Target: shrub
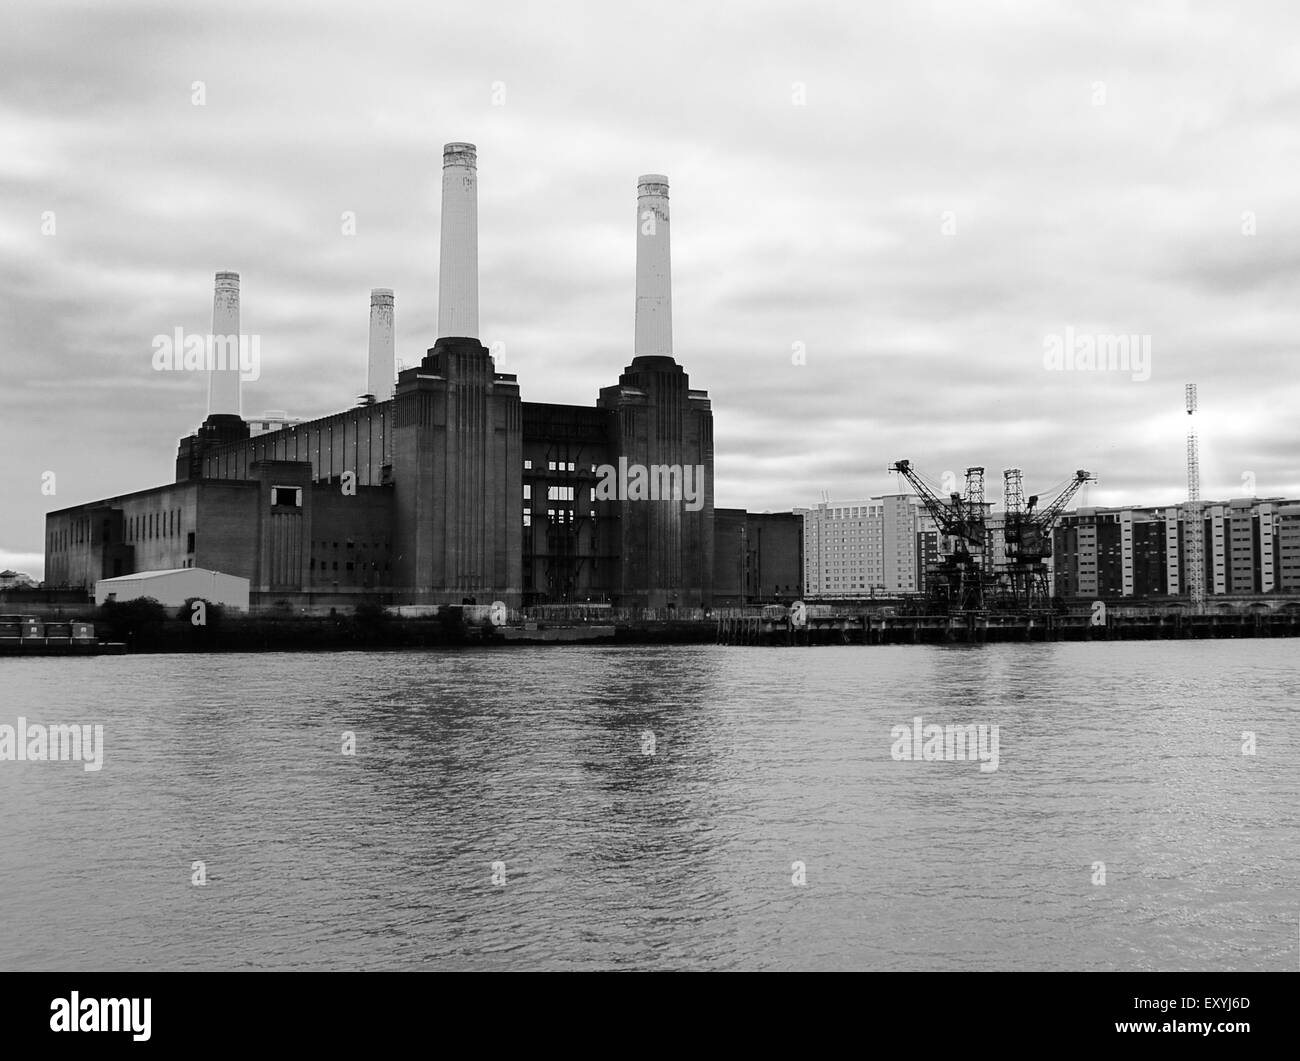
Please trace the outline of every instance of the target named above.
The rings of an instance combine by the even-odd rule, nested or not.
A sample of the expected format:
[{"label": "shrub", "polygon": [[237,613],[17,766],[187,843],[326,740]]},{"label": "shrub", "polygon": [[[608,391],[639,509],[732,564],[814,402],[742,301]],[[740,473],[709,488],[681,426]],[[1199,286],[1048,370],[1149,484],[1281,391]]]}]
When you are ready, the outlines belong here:
[{"label": "shrub", "polygon": [[378,625],[383,623],[388,619],[388,615],[383,606],[373,601],[363,601],[354,608],[354,616],[361,623],[365,625]]}]

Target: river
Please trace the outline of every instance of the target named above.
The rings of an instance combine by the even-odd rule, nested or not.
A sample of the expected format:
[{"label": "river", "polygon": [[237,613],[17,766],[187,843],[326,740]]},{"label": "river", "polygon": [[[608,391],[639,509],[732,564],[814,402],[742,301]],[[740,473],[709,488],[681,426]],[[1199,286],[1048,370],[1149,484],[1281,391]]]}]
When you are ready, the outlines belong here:
[{"label": "river", "polygon": [[[0,761],[0,969],[635,969],[1138,970],[1297,969],[1300,953],[1300,641],[1253,640],[827,648],[557,647],[400,652],[0,659],[0,725],[102,724],[102,769],[71,761]],[[917,717],[921,725],[997,726],[997,760],[920,761],[898,758]]]}]

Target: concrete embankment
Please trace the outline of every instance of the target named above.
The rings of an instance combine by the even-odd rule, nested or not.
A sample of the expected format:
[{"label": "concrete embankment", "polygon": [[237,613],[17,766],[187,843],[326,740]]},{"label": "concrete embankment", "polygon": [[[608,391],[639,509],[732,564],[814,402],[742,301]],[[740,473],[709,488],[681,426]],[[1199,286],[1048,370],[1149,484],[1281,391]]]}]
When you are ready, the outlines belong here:
[{"label": "concrete embankment", "polygon": [[1014,642],[1195,639],[1300,637],[1300,614],[1290,609],[1286,612],[1207,615],[1161,615],[1111,616],[1096,622],[1091,615],[978,615],[882,617],[870,614],[828,616],[810,620],[803,629],[791,629],[788,623],[752,617],[721,619],[716,622],[718,643],[742,645],[1007,643]]},{"label": "concrete embankment", "polygon": [[434,614],[409,617],[388,615],[378,610],[369,614],[324,616],[230,615],[211,609],[204,624],[194,625],[177,614],[143,608],[109,610],[93,617],[99,640],[121,642],[132,652],[164,653],[416,649],[473,646],[508,648],[520,645],[631,645],[702,644],[786,646],[857,644],[866,645],[1291,637],[1300,636],[1300,609],[1265,614],[1112,616],[1100,624],[1085,615],[1006,616],[882,616],[870,613],[820,616],[793,630],[787,621],[751,616],[675,619],[649,618],[608,621],[527,621],[496,628],[470,610],[451,606]]}]

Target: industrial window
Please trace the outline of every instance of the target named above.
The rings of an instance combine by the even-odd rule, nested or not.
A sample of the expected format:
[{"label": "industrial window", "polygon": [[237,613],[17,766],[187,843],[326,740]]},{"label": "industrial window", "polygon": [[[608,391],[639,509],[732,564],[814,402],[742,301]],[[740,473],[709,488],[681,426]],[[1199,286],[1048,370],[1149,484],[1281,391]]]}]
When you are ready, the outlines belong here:
[{"label": "industrial window", "polygon": [[272,507],[302,507],[302,489],[295,487],[272,486]]},{"label": "industrial window", "polygon": [[557,465],[555,461],[548,461],[548,470],[553,471],[557,470]]},{"label": "industrial window", "polygon": [[531,499],[531,484],[524,484],[523,489],[523,497],[526,501]]},{"label": "industrial window", "polygon": [[187,534],[187,553],[195,553],[195,532],[192,531]]},{"label": "industrial window", "polygon": [[532,461],[529,459],[524,459],[523,465],[525,470],[532,470]]}]

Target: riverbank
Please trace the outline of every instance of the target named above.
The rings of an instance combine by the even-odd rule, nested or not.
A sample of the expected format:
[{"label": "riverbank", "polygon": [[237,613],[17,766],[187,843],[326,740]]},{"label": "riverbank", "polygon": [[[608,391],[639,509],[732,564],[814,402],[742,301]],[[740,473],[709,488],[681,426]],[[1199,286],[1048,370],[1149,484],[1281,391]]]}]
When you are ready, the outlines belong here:
[{"label": "riverbank", "polygon": [[366,649],[422,649],[470,646],[509,648],[542,645],[687,645],[710,644],[780,647],[853,644],[872,645],[1070,641],[1278,638],[1300,636],[1300,614],[1278,614],[1112,616],[1102,623],[1088,616],[880,616],[871,613],[818,617],[802,628],[791,628],[788,622],[758,616],[714,619],[643,619],[604,623],[572,621],[515,623],[499,629],[458,607],[448,607],[434,615],[409,618],[378,613],[321,617],[210,615],[210,621],[199,626],[175,616],[143,618],[139,614],[97,621],[96,632],[103,641],[122,642],[131,653],[309,652]]}]

